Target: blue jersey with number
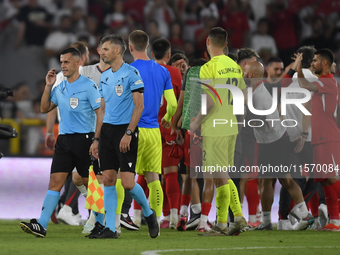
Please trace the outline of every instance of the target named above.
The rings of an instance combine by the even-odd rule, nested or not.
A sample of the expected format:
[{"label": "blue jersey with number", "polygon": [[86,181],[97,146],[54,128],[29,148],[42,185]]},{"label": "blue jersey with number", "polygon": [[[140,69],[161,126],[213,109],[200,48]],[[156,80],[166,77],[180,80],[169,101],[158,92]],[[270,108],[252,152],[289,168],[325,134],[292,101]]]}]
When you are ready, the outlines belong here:
[{"label": "blue jersey with number", "polygon": [[64,80],[52,90],[50,97],[51,102],[58,106],[61,118],[59,126],[59,134],[64,134],[87,133],[94,132],[95,130],[96,115],[94,111],[100,107],[100,96],[98,86],[90,79],[82,75],[78,79],[72,83],[70,83],[66,80]]},{"label": "blue jersey with number", "polygon": [[144,84],[144,109],[139,122],[137,126],[144,128],[159,128],[158,118],[158,114],[164,90],[173,89],[172,85],[169,71],[164,67],[160,65],[152,60],[137,60],[130,64],[137,68],[143,80]]},{"label": "blue jersey with number", "polygon": [[129,124],[131,120],[132,114],[134,110],[135,106],[133,101],[132,92],[144,88],[144,85],[142,80],[137,69],[133,67],[126,63],[124,63],[117,72],[113,72],[111,68],[103,73],[102,73],[100,82],[99,87],[99,91],[102,98],[104,98],[105,104],[105,113],[103,123],[108,123],[114,125]]}]

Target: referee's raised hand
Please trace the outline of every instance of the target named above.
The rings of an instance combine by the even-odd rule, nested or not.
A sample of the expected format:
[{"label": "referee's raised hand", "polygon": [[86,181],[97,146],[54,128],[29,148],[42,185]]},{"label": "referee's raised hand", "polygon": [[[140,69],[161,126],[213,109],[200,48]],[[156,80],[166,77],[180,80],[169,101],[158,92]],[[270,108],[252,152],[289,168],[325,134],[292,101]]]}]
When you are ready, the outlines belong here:
[{"label": "referee's raised hand", "polygon": [[56,78],[55,68],[54,68],[52,69],[47,73],[46,78],[46,86],[53,86],[54,82],[55,84]]}]

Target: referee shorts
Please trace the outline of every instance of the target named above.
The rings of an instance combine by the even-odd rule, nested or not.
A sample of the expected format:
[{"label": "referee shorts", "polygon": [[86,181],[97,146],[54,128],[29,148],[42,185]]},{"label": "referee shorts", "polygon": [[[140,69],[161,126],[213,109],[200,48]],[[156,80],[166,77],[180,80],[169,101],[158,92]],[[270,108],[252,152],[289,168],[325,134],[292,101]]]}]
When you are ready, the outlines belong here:
[{"label": "referee shorts", "polygon": [[119,146],[122,138],[124,136],[128,126],[128,124],[120,125],[113,125],[106,123],[102,125],[99,143],[100,171],[110,170],[114,170],[124,172],[130,172],[135,173],[136,162],[137,158],[138,140],[138,128],[137,126],[131,137],[130,150],[125,153],[120,152]]},{"label": "referee shorts", "polygon": [[87,134],[73,134],[59,135],[56,142],[51,169],[51,174],[61,172],[71,173],[74,168],[76,168],[79,175],[84,178],[88,178],[89,173],[88,171],[91,164],[91,160],[89,154],[89,149],[92,143],[92,139],[95,133],[89,133]]},{"label": "referee shorts", "polygon": [[161,136],[159,128],[139,128],[139,143],[138,147],[137,160],[136,171],[138,175],[144,175],[144,172],[155,172],[159,174],[163,173],[161,172],[162,163],[162,143]]}]

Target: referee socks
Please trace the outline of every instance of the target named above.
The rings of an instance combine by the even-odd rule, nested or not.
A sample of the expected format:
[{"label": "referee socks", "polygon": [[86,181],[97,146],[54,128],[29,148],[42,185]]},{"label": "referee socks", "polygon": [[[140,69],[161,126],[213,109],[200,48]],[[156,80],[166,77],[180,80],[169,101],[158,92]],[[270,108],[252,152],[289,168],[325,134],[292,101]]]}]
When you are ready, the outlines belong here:
[{"label": "referee socks", "polygon": [[46,229],[50,218],[52,214],[58,203],[60,195],[60,192],[49,190],[48,190],[45,197],[43,204],[41,213],[40,218],[38,222],[39,223],[43,226],[44,229]]}]

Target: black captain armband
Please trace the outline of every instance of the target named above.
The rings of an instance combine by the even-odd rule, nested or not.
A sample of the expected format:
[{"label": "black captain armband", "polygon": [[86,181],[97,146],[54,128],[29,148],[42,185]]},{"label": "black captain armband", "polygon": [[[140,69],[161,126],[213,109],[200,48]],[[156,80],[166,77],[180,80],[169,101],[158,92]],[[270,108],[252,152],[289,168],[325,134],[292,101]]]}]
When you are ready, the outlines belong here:
[{"label": "black captain armband", "polygon": [[140,88],[130,91],[133,93],[135,92],[144,93],[144,87]]},{"label": "black captain armband", "polygon": [[293,69],[291,69],[286,73],[292,77],[295,73],[296,71]]}]

